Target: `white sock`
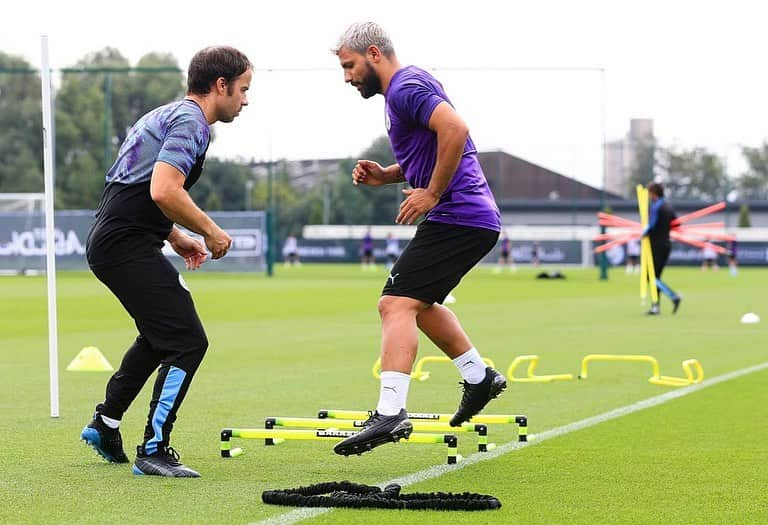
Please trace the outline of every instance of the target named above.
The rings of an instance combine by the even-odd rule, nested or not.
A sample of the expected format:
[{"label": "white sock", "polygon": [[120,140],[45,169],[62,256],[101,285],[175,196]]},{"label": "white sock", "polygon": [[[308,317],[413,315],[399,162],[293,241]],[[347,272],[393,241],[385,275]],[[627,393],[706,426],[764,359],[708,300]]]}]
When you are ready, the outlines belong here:
[{"label": "white sock", "polygon": [[116,420],[105,416],[104,415],[100,415],[101,418],[105,425],[109,427],[110,428],[115,429],[119,428],[120,424],[120,420]]},{"label": "white sock", "polygon": [[405,408],[411,376],[411,375],[393,371],[382,371],[379,402],[376,409],[379,414],[389,416],[398,414],[400,410]]},{"label": "white sock", "polygon": [[468,383],[473,384],[477,384],[481,382],[485,379],[486,371],[486,366],[476,348],[472,347],[468,351],[454,359],[453,362],[460,372],[464,380]]}]

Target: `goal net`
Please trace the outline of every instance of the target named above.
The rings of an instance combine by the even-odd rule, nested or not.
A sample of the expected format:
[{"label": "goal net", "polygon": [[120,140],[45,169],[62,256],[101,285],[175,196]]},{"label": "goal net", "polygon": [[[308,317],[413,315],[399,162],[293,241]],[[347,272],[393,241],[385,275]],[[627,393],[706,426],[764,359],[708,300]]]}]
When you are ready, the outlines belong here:
[{"label": "goal net", "polygon": [[35,274],[44,270],[45,264],[44,193],[0,193],[0,274],[6,275],[21,274]]}]

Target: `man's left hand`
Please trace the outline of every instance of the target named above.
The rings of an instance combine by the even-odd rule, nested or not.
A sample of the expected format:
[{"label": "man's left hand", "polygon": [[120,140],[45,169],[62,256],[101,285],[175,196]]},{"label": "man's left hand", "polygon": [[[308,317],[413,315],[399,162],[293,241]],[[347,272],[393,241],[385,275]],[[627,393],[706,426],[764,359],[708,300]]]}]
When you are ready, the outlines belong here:
[{"label": "man's left hand", "polygon": [[174,236],[172,242],[169,238],[169,243],[176,253],[184,258],[187,269],[194,271],[200,267],[207,258],[208,254],[203,244],[186,234],[180,232]]}]

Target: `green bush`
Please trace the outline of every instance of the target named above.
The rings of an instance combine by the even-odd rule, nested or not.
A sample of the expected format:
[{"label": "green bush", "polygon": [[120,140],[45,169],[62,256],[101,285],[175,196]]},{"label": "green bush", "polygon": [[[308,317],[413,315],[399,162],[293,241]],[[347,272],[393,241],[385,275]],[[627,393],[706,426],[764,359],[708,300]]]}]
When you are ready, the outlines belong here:
[{"label": "green bush", "polygon": [[751,226],[750,211],[748,205],[742,204],[739,211],[739,216],[738,227],[746,228]]}]

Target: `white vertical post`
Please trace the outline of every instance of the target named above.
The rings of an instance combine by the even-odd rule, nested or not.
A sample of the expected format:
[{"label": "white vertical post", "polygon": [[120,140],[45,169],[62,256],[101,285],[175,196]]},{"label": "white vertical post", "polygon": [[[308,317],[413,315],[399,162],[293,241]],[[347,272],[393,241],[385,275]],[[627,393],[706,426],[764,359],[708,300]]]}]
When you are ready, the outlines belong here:
[{"label": "white vertical post", "polygon": [[594,254],[592,248],[592,243],[591,238],[581,238],[581,255],[582,261],[581,268],[589,268],[594,266],[593,257],[594,259]]},{"label": "white vertical post", "polygon": [[46,245],[46,268],[48,311],[48,331],[50,394],[51,417],[59,417],[58,341],[57,327],[56,270],[55,257],[54,194],[53,138],[51,77],[48,52],[48,37],[44,34],[41,38],[41,78],[43,129],[44,163],[45,215]]}]

